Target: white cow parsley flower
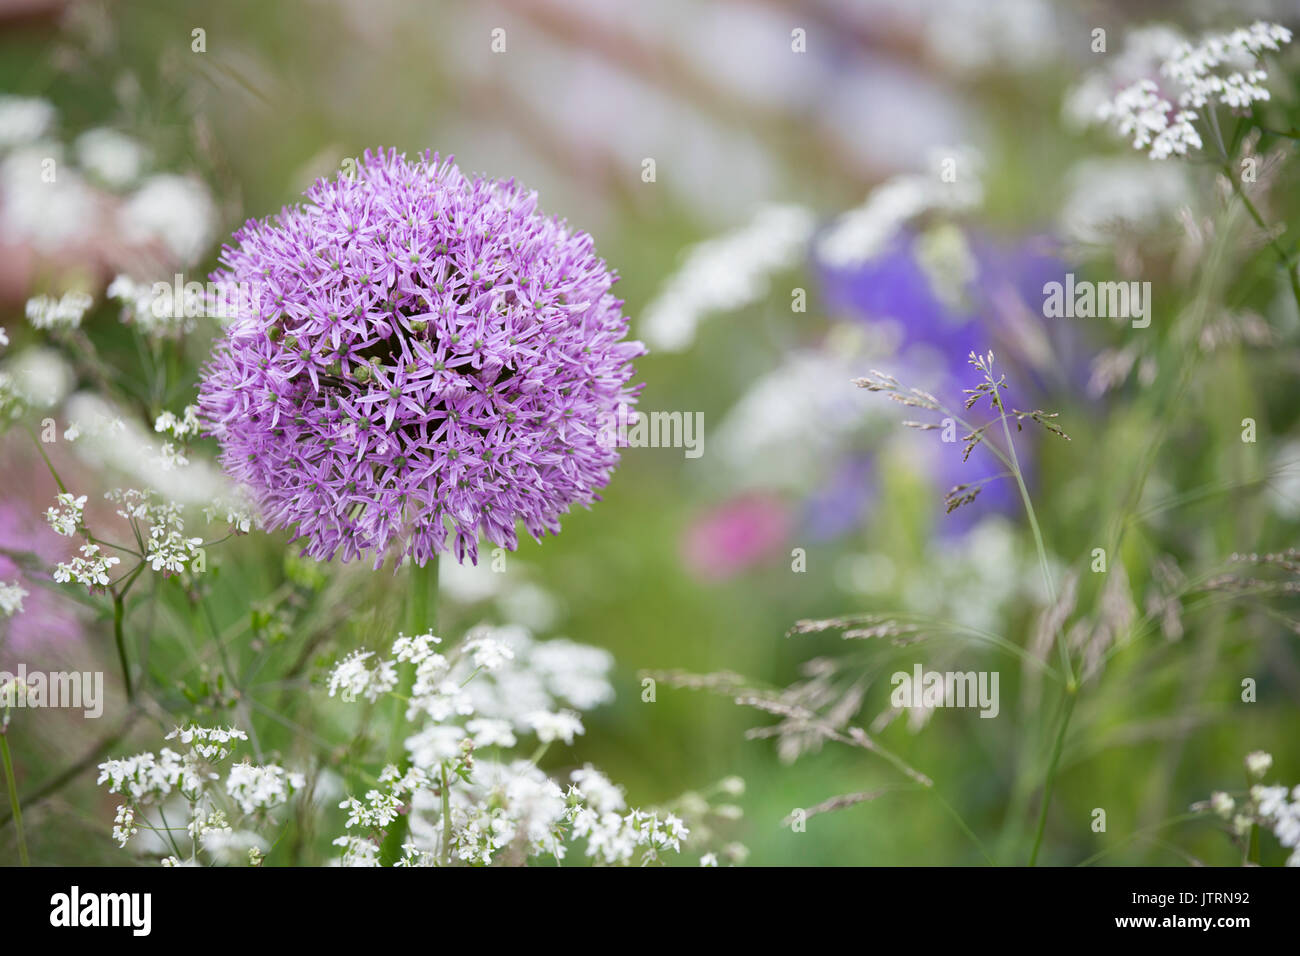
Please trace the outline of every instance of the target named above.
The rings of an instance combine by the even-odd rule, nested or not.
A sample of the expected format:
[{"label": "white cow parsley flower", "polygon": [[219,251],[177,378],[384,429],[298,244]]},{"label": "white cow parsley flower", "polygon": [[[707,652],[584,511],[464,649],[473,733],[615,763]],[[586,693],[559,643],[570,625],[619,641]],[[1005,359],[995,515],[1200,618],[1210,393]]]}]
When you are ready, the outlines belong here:
[{"label": "white cow parsley flower", "polygon": [[1226,34],[1208,34],[1196,43],[1186,41],[1176,44],[1160,65],[1160,72],[1169,82],[1169,95],[1176,95],[1177,107],[1162,95],[1162,89],[1153,78],[1143,78],[1126,86],[1098,108],[1097,119],[1112,123],[1121,135],[1131,136],[1134,149],[1147,150],[1151,159],[1163,159],[1203,149],[1202,135],[1193,124],[1202,117],[1202,112],[1220,105],[1242,111],[1271,97],[1263,84],[1269,76],[1260,66],[1264,51],[1277,51],[1292,39],[1292,33],[1281,25],[1258,22]]},{"label": "white cow parsley flower", "polygon": [[1245,762],[1248,773],[1254,778],[1262,778],[1272,766],[1273,760],[1271,754],[1263,751],[1256,751],[1246,755]]},{"label": "white cow parsley flower", "polygon": [[353,702],[361,696],[372,702],[395,687],[397,683],[397,674],[395,666],[391,661],[375,658],[373,667],[366,662],[375,657],[373,652],[356,650],[337,664],[331,672],[328,681],[329,696],[339,695],[344,702]]},{"label": "white cow parsley flower", "polygon": [[178,441],[183,442],[199,434],[201,427],[197,417],[197,405],[187,405],[179,417],[169,411],[164,411],[156,418],[154,431],[161,434],[168,434]]},{"label": "white cow parsley flower", "polygon": [[74,557],[71,561],[58,563],[52,576],[56,582],[67,583],[74,580],[85,586],[92,592],[109,587],[110,581],[109,570],[120,563],[120,558],[101,555],[99,546],[88,543],[80,547],[81,557]]},{"label": "white cow parsley flower", "polygon": [[233,727],[225,728],[217,727],[209,728],[193,725],[184,727],[177,727],[163,738],[168,740],[177,739],[182,743],[190,746],[195,753],[207,760],[222,760],[232,752],[234,740],[248,740],[247,733]]},{"label": "white cow parsley flower", "polygon": [[480,717],[468,720],[465,726],[470,735],[476,748],[496,747],[509,748],[516,746],[517,740],[511,725],[508,721],[492,718],[484,718]]},{"label": "white cow parsley flower", "polygon": [[13,584],[0,581],[0,613],[9,618],[23,610],[23,598],[29,594],[16,580]]},{"label": "white cow parsley flower", "polygon": [[349,798],[340,803],[339,807],[350,812],[344,827],[349,829],[355,826],[367,829],[382,828],[387,826],[396,819],[403,804],[392,794],[372,789],[365,794],[365,803],[355,798]]},{"label": "white cow parsley flower", "polygon": [[480,668],[491,671],[496,670],[514,659],[514,653],[509,647],[489,637],[481,637],[468,640],[465,644],[465,650],[472,654],[474,666]]},{"label": "white cow parsley flower", "polygon": [[430,633],[412,636],[399,633],[393,645],[393,653],[397,660],[403,662],[421,663],[434,654],[432,646],[441,643],[441,639]]},{"label": "white cow parsley flower", "polygon": [[45,517],[57,534],[67,537],[75,535],[83,520],[84,509],[87,499],[85,495],[75,497],[68,493],[61,493],[56,496],[56,507],[47,508]]},{"label": "white cow parsley flower", "polygon": [[80,166],[85,171],[111,188],[118,189],[131,185],[139,176],[148,158],[148,151],[134,139],[115,130],[104,128],[94,128],[83,133],[76,139],[75,148]]},{"label": "white cow parsley flower", "polygon": [[1155,82],[1145,78],[1120,91],[1113,100],[1103,104],[1098,114],[1100,119],[1113,122],[1120,135],[1131,136],[1134,149],[1148,149],[1152,159],[1163,159],[1173,154],[1184,155],[1190,150],[1200,150],[1203,144],[1192,122],[1198,118],[1198,114],[1189,110],[1181,110],[1171,116],[1172,105],[1160,96]]},{"label": "white cow parsley flower", "polygon": [[160,449],[159,455],[154,459],[154,463],[163,471],[172,471],[189,465],[189,460],[183,452],[177,449],[173,442],[164,442]]},{"label": "white cow parsley flower", "polygon": [[83,317],[93,304],[93,298],[84,292],[72,291],[57,299],[46,295],[37,295],[26,302],[26,316],[34,328],[53,331],[75,330],[80,327]]},{"label": "white cow parsley flower", "polygon": [[226,781],[225,790],[246,814],[268,810],[286,802],[293,793],[301,790],[306,785],[303,774],[286,772],[283,768],[273,764],[257,766],[244,761],[232,767]]},{"label": "white cow parsley flower", "polygon": [[135,811],[130,805],[124,804],[119,807],[115,816],[114,825],[112,833],[113,838],[124,848],[132,837],[138,833],[139,829],[135,824]]},{"label": "white cow parsley flower", "polygon": [[750,223],[724,235],[702,242],[689,250],[681,267],[644,311],[642,334],[655,348],[664,351],[682,351],[693,343],[700,320],[710,312],[736,310],[766,295],[771,275],[796,264],[804,253],[815,224],[812,212],[800,206],[772,205],[761,208]]},{"label": "white cow parsley flower", "polygon": [[567,745],[572,744],[574,737],[585,732],[580,718],[575,712],[569,711],[550,712],[546,711],[534,711],[524,717],[525,722],[537,735],[541,742],[546,743],[561,740]]},{"label": "white cow parsley flower", "polygon": [[0,95],[0,150],[23,145],[37,141],[51,130],[57,121],[57,113],[54,106],[45,99],[12,95]]},{"label": "white cow parsley flower", "polygon": [[583,768],[574,771],[569,775],[582,799],[586,804],[600,814],[623,810],[626,806],[623,788],[612,783],[610,779],[590,764],[586,764]]}]

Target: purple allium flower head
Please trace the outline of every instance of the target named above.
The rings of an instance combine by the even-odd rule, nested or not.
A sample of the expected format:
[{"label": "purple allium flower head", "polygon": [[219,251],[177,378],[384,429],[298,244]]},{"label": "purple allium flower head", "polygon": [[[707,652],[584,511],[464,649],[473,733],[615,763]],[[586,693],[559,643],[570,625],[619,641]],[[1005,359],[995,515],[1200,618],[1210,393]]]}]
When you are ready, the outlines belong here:
[{"label": "purple allium flower head", "polygon": [[269,528],[291,527],[317,560],[375,555],[377,568],[393,546],[420,564],[445,549],[476,562],[479,533],[501,547],[516,548],[518,520],[534,538],[559,531],[559,518],[572,504],[593,502],[618,460],[617,450],[600,436],[619,404],[635,402],[631,360],[645,352],[641,343],[624,341],[629,322],[610,291],[615,277],[595,254],[591,237],[537,211],[536,195],[514,182],[465,177],[451,160],[426,153],[417,161],[383,150],[365,154],[353,177],[317,181],[305,195],[309,203],[239,229],[212,279],[230,301],[255,303],[236,317],[203,373],[199,414],[221,443],[224,468],[250,489]]}]

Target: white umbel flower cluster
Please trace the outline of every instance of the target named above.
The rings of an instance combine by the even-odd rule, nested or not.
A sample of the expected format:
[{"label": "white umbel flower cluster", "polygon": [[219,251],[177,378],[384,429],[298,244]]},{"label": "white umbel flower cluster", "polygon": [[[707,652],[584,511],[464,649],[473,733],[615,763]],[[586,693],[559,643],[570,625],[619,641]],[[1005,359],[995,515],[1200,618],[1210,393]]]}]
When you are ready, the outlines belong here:
[{"label": "white umbel flower cluster", "polygon": [[134,326],[147,336],[158,338],[174,338],[192,331],[196,326],[196,317],[206,314],[206,302],[204,294],[185,290],[178,302],[172,289],[164,283],[152,284],[138,281],[127,275],[118,275],[109,285],[106,291],[106,298],[121,304],[121,321]]},{"label": "white umbel flower cluster", "polygon": [[1195,111],[1180,110],[1171,114],[1173,107],[1168,101],[1160,96],[1157,84],[1149,79],[1142,79],[1120,91],[1113,100],[1103,104],[1098,114],[1100,120],[1112,122],[1121,136],[1131,136],[1133,148],[1148,151],[1151,159],[1165,159],[1173,155],[1185,155],[1191,150],[1201,150],[1203,143],[1193,123],[1199,116]]},{"label": "white umbel flower cluster", "polygon": [[76,496],[69,493],[61,493],[56,496],[56,506],[47,509],[45,517],[55,532],[62,536],[70,537],[76,534],[83,521],[84,510],[87,499],[86,495]]},{"label": "white umbel flower cluster", "polygon": [[691,247],[686,253],[681,267],[646,308],[640,333],[654,349],[672,352],[686,350],[694,341],[698,325],[708,313],[738,309],[766,295],[772,274],[796,265],[805,252],[816,221],[809,210],[793,205],[771,205],[761,208],[749,224]]},{"label": "white umbel flower cluster", "polygon": [[46,295],[37,295],[26,302],[26,316],[34,328],[51,331],[70,331],[80,327],[83,317],[93,304],[93,297],[81,291],[70,291],[57,298]]},{"label": "white umbel flower cluster", "polygon": [[18,582],[10,583],[0,581],[0,614],[6,617],[10,617],[23,610],[23,598],[30,593],[20,586]]},{"label": "white umbel flower cluster", "polygon": [[201,426],[197,418],[197,406],[187,405],[179,417],[170,411],[164,411],[156,419],[154,429],[156,433],[167,434],[179,441],[185,441],[199,434]]},{"label": "white umbel flower cluster", "polygon": [[362,697],[372,702],[395,687],[397,682],[396,668],[392,662],[376,658],[373,667],[368,661],[375,657],[374,653],[359,650],[351,653],[334,667],[329,676],[327,685],[330,697],[337,695],[345,702],[353,702]]},{"label": "white umbel flower cluster", "polygon": [[93,593],[107,588],[110,583],[110,570],[121,562],[119,558],[102,554],[98,545],[86,543],[80,546],[81,555],[57,564],[53,573],[53,579],[59,583],[69,583],[74,581],[85,586]]},{"label": "white umbel flower cluster", "polygon": [[1292,851],[1285,864],[1290,867],[1300,867],[1300,785],[1291,788],[1281,785],[1265,785],[1261,780],[1273,766],[1273,758],[1268,752],[1256,751],[1247,755],[1244,762],[1249,779],[1255,782],[1240,801],[1226,792],[1218,791],[1212,793],[1209,800],[1193,805],[1193,810],[1208,811],[1231,823],[1234,835],[1245,842],[1252,828],[1259,827],[1271,831],[1280,845]]},{"label": "white umbel flower cluster", "polygon": [[1178,100],[1181,107],[1201,108],[1214,101],[1233,108],[1248,108],[1253,102],[1269,100],[1269,92],[1258,85],[1268,77],[1262,69],[1249,69],[1267,51],[1276,52],[1293,38],[1291,31],[1283,26],[1258,21],[1247,28],[1240,28],[1229,33],[1208,35],[1198,43],[1184,43],[1177,47],[1162,67],[1162,72],[1183,88]]},{"label": "white umbel flower cluster", "polygon": [[[112,836],[124,849],[143,827],[164,837],[158,846],[185,851],[183,841],[189,841],[187,857],[169,855],[159,860],[164,865],[197,865],[203,853],[213,862],[225,864],[241,859],[258,866],[268,843],[255,831],[258,826],[275,823],[275,812],[306,787],[305,774],[288,771],[276,764],[253,764],[247,760],[233,765],[223,779],[216,769],[248,735],[238,728],[190,725],[176,728],[165,737],[187,747],[182,754],[165,747],[156,754],[149,752],[101,762],[97,782],[127,801],[117,809]],[[172,825],[164,815],[178,799],[189,807],[184,827]]]},{"label": "white umbel flower cluster", "polygon": [[235,728],[207,728],[195,725],[178,727],[165,736],[167,740],[177,739],[182,743],[190,746],[196,754],[206,760],[222,760],[232,752],[235,740],[248,740],[246,733]]},{"label": "white umbel flower cluster", "polygon": [[141,537],[145,537],[139,525],[148,524],[145,559],[153,571],[169,576],[186,570],[202,552],[203,538],[187,537],[180,503],[163,498],[153,491],[134,489],[113,489],[104,496],[119,505],[117,514],[131,522]]},{"label": "white umbel flower cluster", "polygon": [[276,765],[255,765],[246,761],[233,765],[225,782],[226,792],[246,815],[272,809],[286,803],[292,794],[302,790],[306,784],[304,774],[288,772]]},{"label": "white umbel flower cluster", "polygon": [[869,261],[883,251],[903,226],[920,215],[931,212],[957,213],[977,207],[984,200],[981,174],[982,159],[978,152],[968,147],[931,150],[925,171],[895,176],[874,189],[860,206],[843,214],[817,241],[816,250],[818,259],[829,266],[837,268],[855,267]]},{"label": "white umbel flower cluster", "polygon": [[1197,42],[1182,42],[1175,46],[1159,67],[1171,88],[1168,95],[1176,96],[1176,105],[1167,98],[1160,85],[1152,78],[1142,78],[1121,89],[1113,98],[1099,106],[1098,119],[1112,123],[1120,134],[1130,138],[1134,149],[1147,151],[1151,159],[1163,159],[1203,149],[1202,137],[1194,124],[1203,115],[1199,112],[1221,105],[1242,111],[1271,97],[1264,85],[1268,73],[1260,66],[1265,51],[1277,51],[1292,39],[1291,30],[1276,24],[1258,22],[1225,34],[1209,34]]},{"label": "white umbel flower cluster", "polygon": [[45,136],[57,122],[57,112],[51,103],[43,99],[0,94],[0,150],[34,142]]},{"label": "white umbel flower cluster", "polygon": [[[342,801],[345,834],[332,842],[341,851],[336,864],[371,867],[387,861],[403,867],[461,864],[522,863],[532,856],[561,862],[573,846],[584,847],[588,859],[603,866],[661,862],[665,854],[678,853],[695,826],[688,814],[730,819],[698,798],[661,810],[628,809],[623,790],[590,764],[571,773],[566,784],[551,778],[537,763],[550,746],[571,746],[584,730],[580,712],[610,701],[612,659],[604,650],[564,640],[536,641],[522,627],[474,627],[462,642],[441,654],[434,635],[398,636],[389,660],[364,650],[353,651],[333,668],[326,682],[331,696],[372,701],[398,688],[398,664],[414,664],[416,673],[407,700],[407,719],[425,721],[405,742],[408,759],[403,770],[388,765],[377,777],[379,785]],[[410,841],[404,841],[400,859],[381,859],[380,849],[394,823],[404,816],[409,822]],[[527,735],[536,737],[536,746],[528,760],[513,752]],[[729,860],[739,861],[744,854],[722,850]]]}]

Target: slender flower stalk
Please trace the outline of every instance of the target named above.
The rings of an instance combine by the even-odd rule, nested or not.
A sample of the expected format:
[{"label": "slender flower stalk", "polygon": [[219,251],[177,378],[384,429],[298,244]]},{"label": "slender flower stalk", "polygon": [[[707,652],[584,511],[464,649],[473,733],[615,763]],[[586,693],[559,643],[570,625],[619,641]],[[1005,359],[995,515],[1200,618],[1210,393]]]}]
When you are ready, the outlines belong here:
[{"label": "slender flower stalk", "polygon": [[126,649],[123,623],[124,619],[124,600],[121,594],[113,593],[113,625],[115,644],[122,672],[125,691],[129,703],[134,703],[135,696]]},{"label": "slender flower stalk", "polygon": [[1064,708],[1050,758],[1037,823],[1034,841],[1029,858],[1028,866],[1035,866],[1044,835],[1047,815],[1065,738],[1069,727],[1077,698],[1077,686],[1072,683],[1065,689]]},{"label": "slender flower stalk", "polygon": [[6,728],[0,730],[0,761],[2,761],[10,802],[12,817],[14,823],[20,864],[25,867],[30,865],[20,804]]},{"label": "slender flower stalk", "polygon": [[[412,635],[431,633],[436,629],[438,587],[439,583],[439,561],[436,556],[421,565],[412,562],[409,568],[409,588],[407,606],[407,625]],[[403,700],[409,698],[415,680],[415,668],[408,664],[394,706],[392,729],[387,759],[398,766],[401,774],[406,774],[411,768],[410,758],[405,749],[404,737],[408,729],[403,713]],[[409,829],[409,811],[397,817],[386,834],[380,850],[380,863],[390,867],[401,858]],[[449,809],[445,767],[442,774],[442,809],[444,821],[448,821]],[[448,850],[444,842],[443,866],[447,864]],[[450,834],[449,822],[444,824],[444,833]]]}]

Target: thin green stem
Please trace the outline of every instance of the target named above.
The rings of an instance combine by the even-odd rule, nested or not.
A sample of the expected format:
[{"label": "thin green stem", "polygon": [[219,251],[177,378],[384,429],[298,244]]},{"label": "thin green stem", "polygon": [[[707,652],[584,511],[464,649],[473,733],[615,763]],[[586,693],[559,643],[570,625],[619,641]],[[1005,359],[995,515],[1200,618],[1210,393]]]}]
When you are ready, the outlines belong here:
[{"label": "thin green stem", "polygon": [[133,685],[126,651],[124,633],[124,599],[121,593],[114,593],[113,598],[113,625],[115,642],[123,677],[126,695],[129,703],[133,704],[135,699]]},{"label": "thin green stem", "polygon": [[1300,277],[1290,255],[1272,233],[1259,211],[1250,199],[1229,164],[1225,162],[1221,168],[1223,173],[1230,183],[1234,192],[1244,206],[1254,222],[1269,238],[1268,242],[1286,273],[1291,291],[1298,310],[1300,310]]},{"label": "thin green stem", "polygon": [[[1015,479],[1033,536],[1041,573],[1049,604],[1054,605],[1056,601],[1056,594],[1046,553],[1045,544],[1037,518],[1023,475],[1010,431],[1001,395],[994,384],[996,403],[1011,465],[1011,471]],[[1059,628],[1056,642],[1061,660],[1062,670],[1067,684],[1072,684],[1074,679],[1069,652]],[[989,380],[993,381],[990,369]]]},{"label": "thin green stem", "polygon": [[2,731],[0,735],[0,755],[2,759],[16,834],[20,865],[25,867],[30,866],[30,861],[27,848],[20,804],[18,795],[16,778],[14,773],[11,754],[8,742],[7,731]]},{"label": "thin green stem", "polygon": [[1204,813],[1190,812],[1169,819],[1153,825],[1139,829],[1121,839],[1119,843],[1114,846],[1098,852],[1078,863],[1077,867],[1085,867],[1121,849],[1130,843],[1149,833],[1161,830],[1180,823],[1204,817]]},{"label": "thin green stem", "polygon": [[[436,628],[438,581],[438,558],[432,558],[422,566],[412,563],[409,568],[409,587],[407,607],[409,634],[416,635],[428,633]],[[381,846],[380,864],[391,866],[399,860],[409,827],[409,812],[398,816],[390,826]],[[396,764],[404,775],[410,767],[410,761],[404,750],[403,741],[405,720],[402,703],[399,698],[393,717],[393,724],[388,753],[388,762]],[[406,665],[407,673],[397,691],[399,697],[409,697],[414,678],[413,667]],[[444,801],[447,800],[444,768]],[[451,839],[448,831],[444,840]]]},{"label": "thin green stem", "polygon": [[44,462],[55,481],[61,493],[67,493],[67,489],[53,465],[42,444],[33,431],[28,426],[27,430]]},{"label": "thin green stem", "polygon": [[997,866],[996,862],[961,815],[956,810],[934,787],[927,788],[950,815],[960,828],[976,847],[987,862],[993,866]]},{"label": "thin green stem", "polygon": [[443,827],[441,849],[441,865],[445,867],[450,864],[451,832],[450,801],[446,764],[441,764],[441,810]]},{"label": "thin green stem", "polygon": [[1063,713],[1058,732],[1055,740],[1045,781],[1034,841],[1028,863],[1030,867],[1035,866],[1044,835],[1048,810],[1065,739],[1077,699],[1077,687],[1072,683],[1067,687]]}]

